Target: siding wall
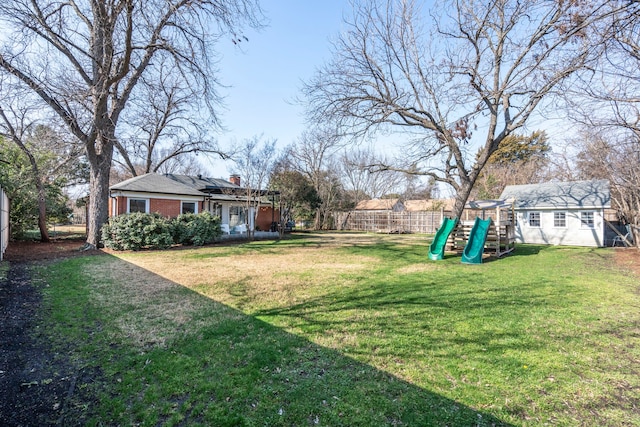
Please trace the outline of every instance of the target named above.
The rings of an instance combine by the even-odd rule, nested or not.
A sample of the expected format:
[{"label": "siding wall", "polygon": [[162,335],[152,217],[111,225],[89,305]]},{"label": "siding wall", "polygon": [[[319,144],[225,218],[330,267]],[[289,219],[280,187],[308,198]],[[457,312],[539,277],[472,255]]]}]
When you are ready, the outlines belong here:
[{"label": "siding wall", "polygon": [[[516,230],[516,242],[521,243],[544,244],[578,246],[601,247],[605,245],[604,234],[604,216],[602,210],[563,210],[559,211],[549,210],[516,210],[517,221]],[[594,212],[594,228],[584,227],[581,222],[581,212]],[[556,227],[554,224],[554,212],[565,212],[566,222],[566,227]],[[531,212],[540,212],[540,227],[529,226],[529,216]]]}]

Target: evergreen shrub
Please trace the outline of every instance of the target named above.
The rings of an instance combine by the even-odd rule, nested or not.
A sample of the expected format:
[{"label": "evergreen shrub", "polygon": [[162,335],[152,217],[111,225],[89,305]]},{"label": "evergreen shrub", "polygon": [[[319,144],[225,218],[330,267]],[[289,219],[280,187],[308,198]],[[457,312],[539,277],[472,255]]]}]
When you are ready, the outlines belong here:
[{"label": "evergreen shrub", "polygon": [[164,249],[176,244],[200,246],[212,242],[221,235],[220,218],[212,216],[208,211],[198,214],[182,214],[173,219],[165,218],[158,214],[134,213],[111,217],[107,223],[102,226],[102,237],[105,247],[116,250]]},{"label": "evergreen shrub", "polygon": [[201,246],[213,242],[217,237],[221,235],[220,218],[213,216],[207,211],[197,214],[181,214],[172,221],[174,243],[186,245]]},{"label": "evergreen shrub", "polygon": [[173,244],[172,229],[170,221],[156,213],[152,214],[140,213],[132,213],[128,214],[111,217],[107,223],[103,225],[102,232],[102,237],[105,247],[116,250],[164,249],[169,247]]}]

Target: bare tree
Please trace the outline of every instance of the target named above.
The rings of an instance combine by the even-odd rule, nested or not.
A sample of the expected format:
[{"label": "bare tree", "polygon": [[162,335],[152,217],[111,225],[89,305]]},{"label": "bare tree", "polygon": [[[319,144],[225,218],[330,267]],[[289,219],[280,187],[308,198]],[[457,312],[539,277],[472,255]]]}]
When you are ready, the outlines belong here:
[{"label": "bare tree", "polygon": [[122,117],[123,125],[118,133],[116,143],[117,152],[114,161],[129,170],[132,177],[141,173],[157,172],[161,170],[171,170],[184,164],[183,159],[202,153],[206,155],[213,154],[223,158],[229,157],[219,149],[215,138],[210,134],[210,130],[220,128],[216,115],[212,117],[204,99],[196,93],[197,87],[191,87],[181,76],[178,67],[169,68],[162,64],[150,66],[149,75],[141,78],[137,96],[130,101],[130,106]]},{"label": "bare tree", "polygon": [[341,139],[334,127],[327,125],[320,125],[304,132],[299,138],[287,151],[288,159],[294,170],[298,170],[310,179],[321,201],[316,210],[314,229],[322,229],[330,226],[330,213],[336,202],[341,186],[340,180],[336,173],[338,169],[335,158],[336,154],[341,147]]},{"label": "bare tree", "polygon": [[[275,145],[278,140],[272,139],[263,140],[263,136],[254,136],[253,138],[247,139],[243,142],[235,159],[234,160],[237,168],[236,173],[241,176],[246,198],[246,208],[248,215],[252,210],[254,213],[254,223],[257,218],[260,204],[267,192],[263,190],[267,188],[269,176],[275,163],[276,155]],[[251,227],[247,227],[248,237],[253,238],[255,230]]]},{"label": "bare tree", "polygon": [[27,159],[30,166],[30,175],[36,188],[38,212],[38,226],[42,242],[50,242],[47,226],[47,195],[46,184],[56,179],[70,163],[78,160],[81,154],[78,145],[70,142],[68,136],[56,131],[50,126],[44,125],[45,121],[36,104],[30,102],[30,94],[11,86],[11,96],[4,99],[3,105],[0,105],[0,134],[16,145]]},{"label": "bare tree", "polygon": [[640,4],[631,1],[632,6],[612,15],[596,36],[606,41],[595,65],[579,74],[580,78],[567,93],[570,119],[579,124],[582,131],[576,165],[581,177],[609,179],[613,201],[624,221],[630,224],[636,246],[640,247],[640,155],[640,76],[638,72],[640,65]]},{"label": "bare tree", "polygon": [[404,173],[404,188],[402,192],[402,197],[406,200],[427,200],[435,198],[439,195],[437,186],[433,178],[429,178],[425,181],[421,176],[409,173]]},{"label": "bare tree", "polygon": [[199,161],[198,153],[186,153],[178,156],[167,157],[158,168],[154,168],[154,172],[166,174],[177,174],[197,176],[198,175],[204,175],[203,167]]},{"label": "bare tree", "polygon": [[339,158],[340,171],[345,189],[350,190],[354,198],[353,202],[354,206],[362,200],[366,200],[372,198],[379,198],[387,194],[400,191],[400,187],[407,182],[406,174],[401,172],[388,170],[376,170],[375,165],[388,162],[380,159],[370,148],[358,148],[351,150],[344,150]]},{"label": "bare tree", "polygon": [[612,204],[618,211],[620,216],[624,222],[630,224],[634,244],[640,249],[640,135],[609,127],[603,127],[599,129],[600,133],[594,133],[594,127],[582,132],[580,140],[576,140],[579,150],[576,157],[574,170],[577,178],[582,179],[608,179],[611,189]]},{"label": "bare tree", "polygon": [[31,167],[31,173],[36,186],[38,211],[38,226],[42,242],[50,242],[50,239],[47,228],[46,205],[46,194],[44,176],[34,154],[27,144],[24,140],[26,132],[25,128],[30,127],[24,123],[24,111],[12,116],[17,117],[18,125],[14,124],[4,109],[0,105],[0,117],[2,121],[2,126],[5,130],[3,133],[5,137],[14,142],[28,159]]},{"label": "bare tree", "polygon": [[5,35],[0,51],[0,72],[10,76],[37,95],[64,123],[84,147],[91,171],[87,247],[96,247],[99,243],[101,227],[108,217],[109,178],[119,122],[142,79],[155,61],[175,66],[190,87],[196,88],[212,111],[218,98],[212,76],[216,75],[212,43],[225,32],[234,35],[244,24],[257,25],[258,5],[252,0],[224,1],[203,0],[195,2],[187,0],[115,0],[108,2],[96,0],[69,1],[55,0],[5,0],[0,3],[0,27]]},{"label": "bare tree", "polygon": [[482,169],[507,136],[524,127],[535,112],[550,104],[556,89],[593,59],[593,39],[586,36],[590,28],[618,10],[633,7],[629,3],[602,1],[587,2],[519,0],[463,0],[438,2],[432,10],[443,12],[428,17],[412,0],[369,0],[356,2],[352,18],[333,46],[333,57],[304,88],[312,121],[336,120],[345,132],[355,135],[367,135],[380,130],[404,132],[407,136],[404,152],[411,154],[406,163],[410,168],[381,164],[382,168],[411,170],[452,186],[456,193],[454,214],[459,215]]}]

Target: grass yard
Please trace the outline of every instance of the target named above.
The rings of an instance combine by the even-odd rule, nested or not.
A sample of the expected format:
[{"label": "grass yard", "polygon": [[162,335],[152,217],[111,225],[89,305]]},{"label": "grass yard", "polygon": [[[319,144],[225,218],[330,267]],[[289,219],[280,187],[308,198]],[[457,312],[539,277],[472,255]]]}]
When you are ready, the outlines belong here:
[{"label": "grass yard", "polygon": [[481,425],[640,426],[640,278],[615,266],[613,250],[520,245],[512,256],[478,265],[461,265],[459,257],[450,255],[440,262],[427,261],[428,241],[423,235],[300,234],[279,242],[266,241],[161,252],[120,253],[63,260],[41,270],[45,288],[48,334],[61,351],[71,351],[78,366],[99,373],[97,381],[75,386],[100,396],[96,404],[82,409],[92,425],[337,426],[470,426]]}]

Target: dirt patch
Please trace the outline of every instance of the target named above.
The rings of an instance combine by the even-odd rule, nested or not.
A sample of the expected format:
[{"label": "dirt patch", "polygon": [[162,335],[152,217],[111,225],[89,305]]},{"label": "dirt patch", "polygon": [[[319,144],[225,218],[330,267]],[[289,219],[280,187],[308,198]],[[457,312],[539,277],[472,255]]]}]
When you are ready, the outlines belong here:
[{"label": "dirt patch", "polygon": [[615,256],[614,258],[617,265],[622,268],[630,271],[639,276],[640,276],[640,250],[636,248],[615,248]]},{"label": "dirt patch", "polygon": [[89,253],[100,253],[100,251],[82,251],[81,249],[85,242],[85,239],[55,239],[48,243],[44,243],[37,241],[22,241],[10,242],[5,253],[5,259],[11,262],[40,261],[86,255]]},{"label": "dirt patch", "polygon": [[31,264],[92,253],[99,255],[100,251],[86,252],[79,251],[84,240],[60,240],[49,243],[31,242],[11,242],[4,257],[10,263],[5,277],[0,276],[0,426],[24,426],[83,425],[85,421],[81,405],[88,404],[95,398],[79,390],[75,385],[90,383],[97,373],[77,367],[67,354],[56,349],[47,340],[43,330],[41,285],[33,282],[30,271]]}]

